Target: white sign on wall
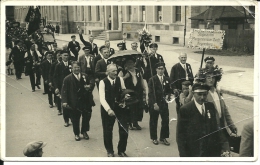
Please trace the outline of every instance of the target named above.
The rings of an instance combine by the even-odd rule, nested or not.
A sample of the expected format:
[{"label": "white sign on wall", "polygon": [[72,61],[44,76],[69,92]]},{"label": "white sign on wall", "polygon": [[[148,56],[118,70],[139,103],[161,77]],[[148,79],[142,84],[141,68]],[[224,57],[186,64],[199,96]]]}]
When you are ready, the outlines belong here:
[{"label": "white sign on wall", "polygon": [[195,48],[204,49],[202,48],[209,49],[222,49],[225,32],[224,30],[219,30],[201,29],[194,29],[192,33],[191,31],[190,38],[190,39],[188,43],[188,47],[191,48]]}]

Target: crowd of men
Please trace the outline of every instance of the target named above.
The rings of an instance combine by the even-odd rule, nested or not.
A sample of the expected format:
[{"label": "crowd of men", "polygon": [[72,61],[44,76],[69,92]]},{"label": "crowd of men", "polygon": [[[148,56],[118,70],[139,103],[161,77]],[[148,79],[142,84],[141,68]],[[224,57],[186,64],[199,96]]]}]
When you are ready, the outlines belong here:
[{"label": "crowd of men", "polygon": [[[142,121],[144,112],[150,114],[149,126],[150,132],[150,137],[154,145],[163,144],[169,147],[170,143],[166,140],[169,138],[169,109],[168,104],[169,100],[175,99],[178,118],[176,137],[180,156],[185,157],[218,157],[230,151],[228,140],[229,133],[237,134],[237,129],[228,111],[221,93],[217,88],[217,84],[221,79],[221,69],[214,65],[215,58],[211,57],[205,57],[205,66],[198,71],[194,81],[194,78],[191,65],[187,63],[187,53],[179,53],[179,62],[172,67],[170,74],[167,72],[164,61],[163,56],[157,53],[158,46],[155,42],[149,45],[150,53],[144,52],[142,56],[134,56],[121,61],[109,60],[107,59],[119,51],[127,50],[125,42],[125,36],[123,41],[117,44],[118,51],[110,47],[110,41],[106,40],[103,45],[99,46],[93,42],[95,38],[90,35],[88,42],[84,39],[81,31],[79,31],[79,37],[83,45],[82,49],[77,39],[76,35],[72,35],[69,43],[61,48],[58,48],[57,43],[52,45],[53,49],[49,50],[42,47],[32,39],[28,41],[26,50],[21,50],[22,45],[25,41],[21,39],[13,38],[12,43],[11,52],[9,58],[14,63],[16,79],[19,81],[23,72],[30,77],[32,92],[34,92],[36,87],[40,90],[41,78],[43,79],[44,94],[48,95],[49,108],[57,107],[58,115],[63,115],[65,128],[69,126],[71,121],[73,125],[73,131],[76,141],[81,140],[80,133],[86,140],[90,139],[88,134],[92,112],[92,107],[96,105],[93,96],[93,91],[96,85],[98,90],[101,107],[101,115],[103,130],[104,145],[107,151],[107,157],[114,157],[113,140],[113,126],[116,121],[119,126],[118,156],[123,157],[127,157],[126,150],[129,130],[141,130],[142,128],[138,123]],[[161,115],[161,125],[159,139],[157,133],[158,119]],[[132,96],[136,96],[136,100],[126,105],[126,100]],[[131,49],[137,51],[138,45],[137,41],[131,44]],[[80,49],[84,50],[84,54],[79,54]],[[82,124],[79,123],[82,116]]]}]

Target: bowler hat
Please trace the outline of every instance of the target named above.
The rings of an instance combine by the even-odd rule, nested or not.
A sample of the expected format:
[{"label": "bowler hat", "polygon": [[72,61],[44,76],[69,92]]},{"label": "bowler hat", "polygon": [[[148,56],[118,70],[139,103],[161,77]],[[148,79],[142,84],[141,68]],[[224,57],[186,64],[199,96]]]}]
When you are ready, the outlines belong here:
[{"label": "bowler hat", "polygon": [[195,83],[192,87],[192,91],[195,92],[204,92],[209,91],[210,87],[208,85],[201,83]]},{"label": "bowler hat", "polygon": [[158,48],[158,45],[155,43],[151,43],[149,46],[149,48],[154,48],[152,47]]},{"label": "bowler hat", "polygon": [[42,141],[33,141],[35,142],[31,142],[27,144],[23,151],[23,152],[25,156],[29,156],[34,152],[37,150],[38,150],[44,147],[44,145],[45,147],[47,143]]},{"label": "bowler hat", "polygon": [[90,50],[92,48],[90,46],[86,46],[81,49],[83,50]]}]

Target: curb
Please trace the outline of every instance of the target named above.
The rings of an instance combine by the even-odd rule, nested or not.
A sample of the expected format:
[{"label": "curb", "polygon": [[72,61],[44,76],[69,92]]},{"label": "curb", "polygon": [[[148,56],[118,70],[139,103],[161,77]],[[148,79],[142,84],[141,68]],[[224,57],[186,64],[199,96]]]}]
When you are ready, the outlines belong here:
[{"label": "curb", "polygon": [[254,97],[250,95],[241,94],[237,92],[229,91],[231,90],[221,89],[221,92],[227,94],[234,96],[236,96],[246,100],[253,101],[254,103]]},{"label": "curb", "polygon": [[[221,90],[223,93],[238,97],[239,97],[246,100],[253,101],[254,101],[254,97],[250,95],[241,94],[237,92],[232,91],[225,89],[221,89]],[[60,39],[56,39],[56,40],[63,41],[68,41],[66,40]],[[79,44],[82,45],[84,44]]]}]

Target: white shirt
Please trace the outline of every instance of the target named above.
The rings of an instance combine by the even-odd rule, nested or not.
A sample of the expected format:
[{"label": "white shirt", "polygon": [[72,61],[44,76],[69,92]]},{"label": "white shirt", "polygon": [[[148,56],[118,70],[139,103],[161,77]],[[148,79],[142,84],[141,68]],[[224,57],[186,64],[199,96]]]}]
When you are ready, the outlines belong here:
[{"label": "white shirt", "polygon": [[163,81],[163,76],[161,76],[157,74],[158,77],[162,85]]},{"label": "white shirt", "polygon": [[80,73],[77,75],[73,73],[73,75],[77,78],[75,79],[80,80],[80,75],[81,77]]},{"label": "white shirt", "polygon": [[90,56],[86,56],[85,54],[85,58],[87,63],[87,68],[90,68]]},{"label": "white shirt", "polygon": [[137,78],[135,70],[132,72],[129,70],[130,75],[131,73],[132,79],[134,86],[136,86],[137,82]]},{"label": "white shirt", "polygon": [[107,61],[108,59],[103,58],[106,64],[107,64]]},{"label": "white shirt", "polygon": [[196,102],[196,99],[194,99],[195,104],[200,113],[202,114],[202,107],[203,105],[204,113],[205,115],[206,113],[204,102],[201,106],[200,104]]},{"label": "white shirt", "polygon": [[[99,84],[99,90],[100,102],[104,109],[107,111],[110,109],[111,109],[105,98],[105,84],[103,80],[101,80]],[[126,89],[123,79],[120,77],[118,78],[120,78],[121,86],[122,89]],[[111,84],[112,86],[114,80],[112,80],[108,75],[107,77]]]},{"label": "white shirt", "polygon": [[47,59],[49,63],[52,63],[52,61]]},{"label": "white shirt", "polygon": [[190,80],[188,78],[187,67],[186,63],[184,64],[183,65],[180,61],[181,66],[182,66],[186,73],[186,80]]},{"label": "white shirt", "polygon": [[64,65],[67,66],[68,66],[68,62],[64,62],[63,60]]},{"label": "white shirt", "polygon": [[216,107],[215,107],[217,110],[219,114],[219,116],[221,116],[221,112],[220,99],[217,92],[216,91],[215,87],[213,93],[210,89],[209,92],[212,97]]}]

